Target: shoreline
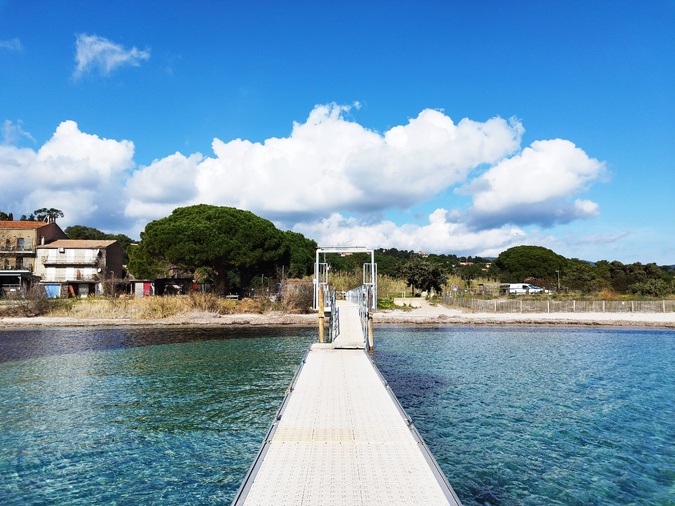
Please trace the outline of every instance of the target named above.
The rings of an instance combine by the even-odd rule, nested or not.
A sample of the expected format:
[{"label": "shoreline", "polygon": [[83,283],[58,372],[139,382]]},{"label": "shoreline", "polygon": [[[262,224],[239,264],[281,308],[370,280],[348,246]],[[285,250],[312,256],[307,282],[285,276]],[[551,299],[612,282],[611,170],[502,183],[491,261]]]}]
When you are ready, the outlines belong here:
[{"label": "shoreline", "polygon": [[[373,325],[435,325],[540,326],[544,325],[557,326],[635,327],[675,329],[675,312],[663,313],[477,313],[439,305],[430,305],[427,301],[416,299],[413,306],[405,309],[381,310],[373,313]],[[292,314],[280,312],[272,312],[264,314],[243,314],[223,315],[201,312],[159,319],[101,318],[53,317],[0,317],[0,329],[17,328],[52,327],[153,326],[292,326],[315,327],[319,324],[317,314]]]}]

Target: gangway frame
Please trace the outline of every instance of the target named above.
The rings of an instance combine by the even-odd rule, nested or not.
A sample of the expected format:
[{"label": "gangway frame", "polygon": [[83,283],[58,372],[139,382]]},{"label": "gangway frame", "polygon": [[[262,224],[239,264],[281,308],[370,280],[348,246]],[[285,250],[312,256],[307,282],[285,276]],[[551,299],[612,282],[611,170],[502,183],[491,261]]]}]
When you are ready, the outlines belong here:
[{"label": "gangway frame", "polygon": [[339,254],[350,253],[366,253],[370,255],[370,262],[364,263],[363,268],[363,285],[366,289],[367,294],[369,287],[372,294],[371,307],[367,308],[371,311],[376,311],[377,307],[377,265],[374,259],[374,250],[365,247],[355,246],[335,246],[323,247],[321,246],[316,249],[315,256],[315,263],[313,283],[314,293],[312,310],[319,311],[319,295],[322,291],[324,298],[324,307],[326,312],[330,311],[330,299],[328,287],[329,282],[328,277],[330,266],[326,263],[320,261],[320,255],[335,253]]}]

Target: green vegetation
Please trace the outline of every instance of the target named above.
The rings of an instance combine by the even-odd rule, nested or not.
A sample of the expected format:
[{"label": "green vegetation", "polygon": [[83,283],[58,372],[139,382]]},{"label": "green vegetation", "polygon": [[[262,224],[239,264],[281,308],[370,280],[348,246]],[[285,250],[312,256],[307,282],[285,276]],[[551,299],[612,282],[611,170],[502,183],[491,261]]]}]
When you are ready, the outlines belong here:
[{"label": "green vegetation", "polygon": [[439,265],[423,259],[418,256],[412,258],[401,267],[400,272],[409,286],[431,294],[431,291],[441,292],[442,288],[446,281],[447,274]]},{"label": "green vegetation", "polygon": [[[640,263],[626,264],[616,261],[610,262],[603,260],[593,263],[577,259],[568,259],[546,248],[537,246],[519,246],[505,250],[494,260],[477,257],[459,257],[455,255],[424,254],[394,249],[379,249],[374,252],[380,281],[385,276],[401,281],[420,291],[458,286],[460,291],[471,289],[479,291],[478,283],[489,284],[528,282],[555,292],[560,288],[560,292],[589,295],[602,293],[603,297],[625,295],[664,298],[675,293],[675,266],[658,266],[653,263],[644,265]],[[331,265],[331,279],[337,273],[351,273],[352,282],[360,283],[362,264],[371,261],[367,254],[356,254],[343,257],[337,254],[329,254],[323,260]]]},{"label": "green vegetation", "polygon": [[518,282],[527,281],[552,290],[557,289],[559,281],[561,290],[584,294],[603,293],[609,297],[612,293],[651,297],[665,297],[675,292],[674,274],[672,267],[660,267],[653,263],[644,265],[640,263],[626,264],[616,261],[610,262],[603,260],[591,263],[577,259],[567,259],[545,248],[530,246],[520,246],[504,251],[493,263],[489,272],[504,282]]},{"label": "green vegetation", "polygon": [[286,268],[292,273],[299,274],[310,272],[313,264],[313,255],[307,255],[308,250],[314,251],[316,244],[297,234],[280,232],[272,223],[249,212],[227,207],[203,205],[175,209],[170,216],[149,223],[141,234],[140,244],[130,250],[129,271],[138,278],[166,277],[173,275],[192,277],[197,270],[209,275],[217,292],[224,294],[235,292],[246,294],[254,276],[275,276],[278,270]]},{"label": "green vegetation", "polygon": [[537,246],[517,246],[509,249],[501,253],[493,263],[491,268],[492,274],[499,278],[505,282],[521,282],[528,278],[544,280],[556,279],[557,271],[562,271],[568,261],[563,257],[546,248]]}]

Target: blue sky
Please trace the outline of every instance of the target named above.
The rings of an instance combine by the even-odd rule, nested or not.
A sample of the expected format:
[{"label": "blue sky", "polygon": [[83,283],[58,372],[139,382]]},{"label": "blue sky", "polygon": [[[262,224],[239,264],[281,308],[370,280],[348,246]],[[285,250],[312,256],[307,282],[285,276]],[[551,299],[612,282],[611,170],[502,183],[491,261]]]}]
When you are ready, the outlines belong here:
[{"label": "blue sky", "polygon": [[671,0],[635,1],[407,2],[282,2],[178,1],[117,2],[0,0],[0,210],[21,215],[43,206],[65,210],[62,226],[80,224],[137,237],[147,222],[168,215],[175,207],[203,203],[245,208],[327,245],[356,245],[491,256],[517,244],[540,244],[568,257],[675,264],[675,127],[675,3]]}]

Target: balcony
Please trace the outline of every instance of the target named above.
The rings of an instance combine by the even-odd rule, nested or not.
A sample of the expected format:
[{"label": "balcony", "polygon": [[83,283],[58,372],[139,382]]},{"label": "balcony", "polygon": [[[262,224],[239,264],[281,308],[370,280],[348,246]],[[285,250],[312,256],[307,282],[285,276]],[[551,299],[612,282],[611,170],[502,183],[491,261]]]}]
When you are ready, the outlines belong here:
[{"label": "balcony", "polygon": [[11,246],[6,244],[4,245],[0,244],[0,254],[23,255],[28,255],[35,254],[36,250],[33,245],[18,245]]},{"label": "balcony", "polygon": [[55,257],[51,256],[43,256],[39,259],[44,266],[96,266],[99,260],[98,258],[87,258],[80,256],[74,257],[69,257],[59,256]]},{"label": "balcony", "polygon": [[15,272],[16,274],[25,273],[32,273],[32,265],[23,265],[19,266],[0,263],[0,271],[6,271]]},{"label": "balcony", "polygon": [[85,282],[94,283],[103,282],[98,276],[94,275],[81,275],[73,277],[68,277],[64,274],[58,274],[54,276],[43,276],[41,281],[44,283],[80,283]]}]

